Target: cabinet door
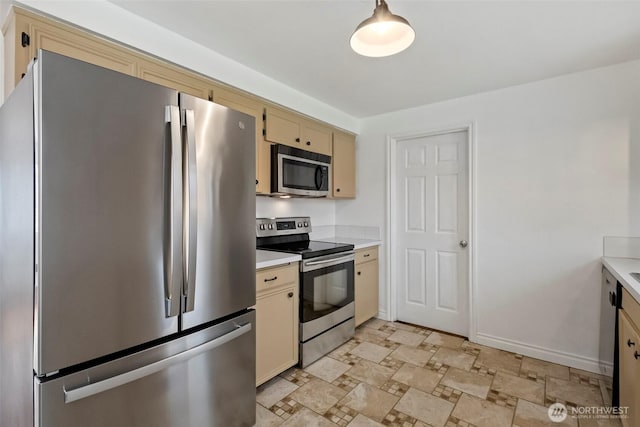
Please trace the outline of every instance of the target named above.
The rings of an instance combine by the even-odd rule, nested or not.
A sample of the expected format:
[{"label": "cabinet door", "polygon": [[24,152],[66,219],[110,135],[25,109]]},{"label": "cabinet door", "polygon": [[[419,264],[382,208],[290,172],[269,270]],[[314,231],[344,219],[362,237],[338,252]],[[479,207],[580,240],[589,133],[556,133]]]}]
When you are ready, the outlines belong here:
[{"label": "cabinet door", "polygon": [[375,316],[378,312],[378,308],[379,304],[378,299],[379,290],[378,281],[378,260],[357,264],[355,267],[356,274],[355,279],[355,320],[356,326]]},{"label": "cabinet door", "polygon": [[129,75],[136,75],[136,58],[121,48],[116,47],[110,43],[82,31],[67,26],[33,19],[29,26],[31,57],[35,57],[39,48],[44,49]]},{"label": "cabinet door", "polygon": [[339,132],[334,132],[333,137],[332,178],[332,196],[335,198],[355,198],[355,169],[356,165],[355,156],[355,137],[350,135]]},{"label": "cabinet door", "polygon": [[264,106],[259,100],[222,88],[215,88],[213,95],[214,102],[250,115],[256,119],[256,193],[262,194],[266,194],[270,193],[270,148],[271,144],[264,140],[263,133],[263,114]]},{"label": "cabinet door", "polygon": [[619,345],[620,383],[620,407],[628,407],[628,418],[622,420],[624,427],[640,427],[640,358],[636,358],[636,354],[640,357],[640,337],[623,309],[619,313]]},{"label": "cabinet door", "polygon": [[298,359],[298,294],[297,285],[281,288],[268,292],[264,292],[257,295],[256,312],[257,319],[256,324],[256,383],[259,385],[297,363]]},{"label": "cabinet door", "polygon": [[14,8],[12,8],[3,28],[4,48],[4,95],[5,100],[27,71],[27,67],[31,59],[31,54],[29,46],[23,46],[21,41],[22,33],[29,34],[29,21],[22,15],[14,12]]},{"label": "cabinet door", "polygon": [[320,153],[320,154],[331,155],[332,149],[332,129],[319,123],[308,120],[302,120],[302,148],[309,151]]},{"label": "cabinet door", "polygon": [[301,130],[300,117],[292,113],[273,107],[267,106],[265,110],[265,139],[271,142],[283,144],[298,148],[304,148],[301,142]]},{"label": "cabinet door", "polygon": [[138,71],[137,76],[142,79],[148,81],[203,99],[209,99],[212,91],[212,84],[207,80],[185,70],[180,70],[169,65],[151,60],[146,60],[140,59],[138,62]]}]

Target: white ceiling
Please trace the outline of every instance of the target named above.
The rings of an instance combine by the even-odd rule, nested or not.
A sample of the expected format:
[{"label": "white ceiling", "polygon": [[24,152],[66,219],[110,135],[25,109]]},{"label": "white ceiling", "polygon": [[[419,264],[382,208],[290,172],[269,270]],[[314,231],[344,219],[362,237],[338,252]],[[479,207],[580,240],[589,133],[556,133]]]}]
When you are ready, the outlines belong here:
[{"label": "white ceiling", "polygon": [[468,1],[387,0],[391,11],[405,17],[416,30],[416,42],[401,54],[385,58],[364,58],[351,51],[348,40],[358,23],[371,15],[375,0],[311,0],[249,1],[245,0],[153,1],[113,0],[117,5],[250,67],[355,117],[364,117],[547,78],[563,74],[640,58],[640,2],[594,1]]}]

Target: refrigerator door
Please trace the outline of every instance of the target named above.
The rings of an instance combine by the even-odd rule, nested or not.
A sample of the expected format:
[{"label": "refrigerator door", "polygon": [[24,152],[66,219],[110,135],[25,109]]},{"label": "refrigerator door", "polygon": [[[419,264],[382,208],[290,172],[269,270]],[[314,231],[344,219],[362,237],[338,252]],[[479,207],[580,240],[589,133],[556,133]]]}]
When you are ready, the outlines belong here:
[{"label": "refrigerator door", "polygon": [[33,323],[34,243],[35,238],[34,220],[33,113],[33,74],[30,70],[0,109],[0,426],[33,426],[33,408],[31,404],[33,393],[32,377],[33,373]]},{"label": "refrigerator door", "polygon": [[[185,166],[184,212],[185,222],[185,299],[182,327],[186,329],[239,311],[255,304],[255,121],[253,117],[219,105],[180,93],[180,103],[183,119]],[[195,154],[195,162],[189,157],[190,153]]]},{"label": "refrigerator door", "polygon": [[41,231],[36,247],[37,278],[35,322],[36,326],[35,372],[39,376],[178,332],[178,316],[168,317],[167,307],[178,315],[182,271],[181,198],[182,185],[180,128],[177,92],[122,74],[48,52],[42,52],[36,65],[36,158],[40,166],[36,192],[38,211],[37,226]]},{"label": "refrigerator door", "polygon": [[111,427],[115,426],[148,427],[253,426],[255,421],[255,312],[251,311],[226,322],[182,337],[125,358],[46,382],[36,381],[35,392],[37,427]]}]

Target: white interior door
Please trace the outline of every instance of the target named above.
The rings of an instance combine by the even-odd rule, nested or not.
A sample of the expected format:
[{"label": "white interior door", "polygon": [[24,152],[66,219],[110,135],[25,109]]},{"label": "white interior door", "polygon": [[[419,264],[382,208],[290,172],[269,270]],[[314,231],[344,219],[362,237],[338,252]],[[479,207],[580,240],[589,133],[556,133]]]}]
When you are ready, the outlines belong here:
[{"label": "white interior door", "polygon": [[467,130],[450,133],[399,140],[396,147],[395,230],[396,235],[395,274],[397,297],[397,316],[400,320],[466,336],[469,330],[468,285],[469,234],[468,213],[468,175]]}]

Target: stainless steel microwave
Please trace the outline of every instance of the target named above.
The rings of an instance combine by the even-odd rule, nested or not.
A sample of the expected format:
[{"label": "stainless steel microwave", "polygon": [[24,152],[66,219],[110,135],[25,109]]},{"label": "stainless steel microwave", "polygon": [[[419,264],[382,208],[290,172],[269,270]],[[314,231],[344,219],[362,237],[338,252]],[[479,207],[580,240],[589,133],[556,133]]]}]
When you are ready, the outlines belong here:
[{"label": "stainless steel microwave", "polygon": [[329,196],[331,175],[331,157],[329,156],[284,145],[276,144],[271,147],[271,194],[276,194],[313,197],[324,197]]}]

